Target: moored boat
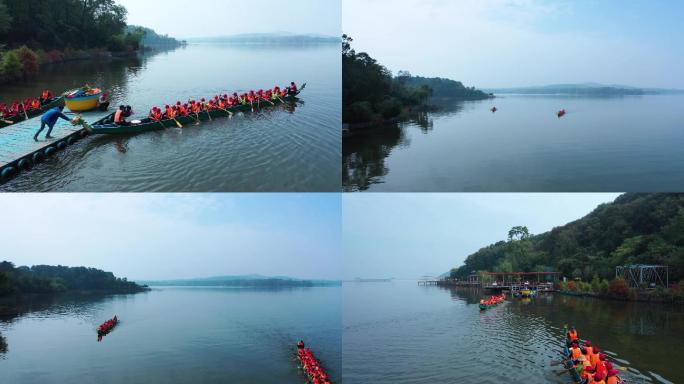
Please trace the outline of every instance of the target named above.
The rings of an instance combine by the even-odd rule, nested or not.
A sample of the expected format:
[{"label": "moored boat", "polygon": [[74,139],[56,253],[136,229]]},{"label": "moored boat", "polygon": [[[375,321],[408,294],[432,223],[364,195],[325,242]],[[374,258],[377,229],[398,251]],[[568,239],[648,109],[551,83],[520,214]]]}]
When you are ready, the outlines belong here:
[{"label": "moored boat", "polygon": [[27,110],[25,114],[22,114],[10,117],[4,117],[0,119],[0,129],[16,123],[24,121],[43,114],[45,112],[50,109],[64,104],[64,97],[54,97],[48,102],[44,104],[38,109]]},{"label": "moored boat", "polygon": [[227,117],[234,113],[241,112],[246,112],[265,107],[275,106],[284,102],[295,102],[298,95],[307,87],[305,82],[295,95],[289,95],[277,100],[270,102],[263,101],[259,103],[235,106],[224,109],[215,109],[208,111],[204,111],[186,116],[180,116],[173,119],[169,119],[157,121],[153,121],[148,118],[141,120],[139,124],[121,125],[113,124],[113,119],[114,113],[94,123],[88,128],[91,133],[100,134],[130,134],[148,132],[167,128],[176,127],[178,122],[182,125],[191,124],[201,121],[211,120],[215,118]]},{"label": "moored boat", "polygon": [[83,112],[97,109],[99,99],[103,92],[98,88],[93,88],[86,87],[66,92],[65,99],[66,107],[73,112]]}]

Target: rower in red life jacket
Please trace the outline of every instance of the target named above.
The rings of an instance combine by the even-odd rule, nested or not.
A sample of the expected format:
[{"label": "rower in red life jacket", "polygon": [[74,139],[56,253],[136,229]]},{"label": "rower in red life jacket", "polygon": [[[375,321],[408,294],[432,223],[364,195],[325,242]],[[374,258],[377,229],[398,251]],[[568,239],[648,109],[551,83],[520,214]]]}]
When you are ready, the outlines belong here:
[{"label": "rower in red life jacket", "polygon": [[239,97],[237,93],[238,92],[234,92],[232,96],[233,100],[233,105],[238,105],[239,103]]},{"label": "rower in red life jacket", "polygon": [[42,93],[40,99],[41,104],[46,104],[52,99],[52,95],[50,91],[47,89],[45,89]]},{"label": "rower in red life jacket", "polygon": [[292,95],[296,95],[297,93],[297,87],[295,83],[291,81],[289,89],[289,94]]},{"label": "rower in red life jacket", "polygon": [[34,98],[31,103],[31,109],[37,110],[38,109],[41,107],[41,104],[38,98]]},{"label": "rower in red life jacket", "polygon": [[162,117],[162,115],[161,110],[157,107],[156,106],[151,109],[149,117],[151,121],[160,121]]},{"label": "rower in red life jacket", "polygon": [[164,118],[167,119],[171,119],[173,116],[173,112],[170,106],[170,105],[166,104],[164,108]]},{"label": "rower in red life jacket", "polygon": [[300,340],[297,345],[299,350],[303,349],[305,346],[305,345],[303,341],[304,340]]}]

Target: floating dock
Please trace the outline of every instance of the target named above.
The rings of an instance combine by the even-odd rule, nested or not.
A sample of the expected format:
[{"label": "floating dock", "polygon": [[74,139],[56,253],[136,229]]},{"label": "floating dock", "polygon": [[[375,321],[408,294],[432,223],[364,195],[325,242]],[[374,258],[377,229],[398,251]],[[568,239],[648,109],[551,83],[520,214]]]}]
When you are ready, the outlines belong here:
[{"label": "floating dock", "polygon": [[[53,139],[44,139],[48,129],[47,126],[40,134],[39,141],[34,141],[33,137],[41,124],[40,116],[35,117],[0,129],[0,184],[7,182],[22,172],[30,171],[36,165],[48,158],[55,156],[58,152],[75,143],[89,134],[82,126],[74,126],[63,119],[59,119],[52,132]],[[81,114],[84,120],[92,123],[110,114],[112,112],[93,111]]]}]

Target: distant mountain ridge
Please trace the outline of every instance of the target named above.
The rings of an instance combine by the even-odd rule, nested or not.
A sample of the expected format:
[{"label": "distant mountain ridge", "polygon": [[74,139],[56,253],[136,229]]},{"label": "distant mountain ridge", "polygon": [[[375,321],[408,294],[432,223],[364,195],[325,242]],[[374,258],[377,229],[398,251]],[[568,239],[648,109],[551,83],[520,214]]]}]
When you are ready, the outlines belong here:
[{"label": "distant mountain ridge", "polygon": [[257,274],[251,274],[247,275],[238,275],[218,276],[202,278],[175,279],[161,280],[141,280],[137,282],[151,286],[213,286],[254,287],[302,287],[325,286],[332,286],[342,284],[338,281],[332,280],[316,280],[298,279],[285,276],[265,276]]},{"label": "distant mountain ridge", "polygon": [[483,91],[496,94],[518,94],[541,95],[639,95],[672,94],[684,94],[684,90],[676,89],[646,88],[642,88],[624,85],[614,84],[609,85],[590,82],[589,83],[567,84],[557,84],[538,86],[503,88],[490,88]]},{"label": "distant mountain ridge", "polygon": [[224,36],[192,38],[187,39],[187,41],[197,43],[208,43],[206,42],[219,43],[248,44],[323,44],[340,43],[340,38],[329,36],[313,34],[296,34],[284,32],[282,33],[250,33]]}]

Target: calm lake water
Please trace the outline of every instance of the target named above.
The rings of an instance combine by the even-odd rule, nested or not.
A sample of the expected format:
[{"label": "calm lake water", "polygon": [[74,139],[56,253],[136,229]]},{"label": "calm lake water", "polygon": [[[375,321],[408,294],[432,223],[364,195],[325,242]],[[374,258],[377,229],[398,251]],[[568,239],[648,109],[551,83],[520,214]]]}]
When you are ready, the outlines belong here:
[{"label": "calm lake water", "polygon": [[345,384],[378,383],[406,384],[433,383],[572,383],[567,373],[557,376],[560,368],[550,364],[560,358],[564,324],[577,326],[581,338],[587,338],[603,349],[617,365],[628,368],[620,377],[631,383],[684,383],[684,372],[680,367],[684,353],[684,309],[666,306],[596,300],[557,295],[542,296],[528,303],[517,299],[481,313],[477,304],[483,291],[417,286],[417,281],[395,281],[391,283],[345,283],[343,287],[343,379]]},{"label": "calm lake water", "polygon": [[[424,115],[407,122],[391,125],[372,135],[345,139],[343,147],[343,190],[348,191],[557,191],[561,192],[580,191],[679,191],[684,189],[684,116],[684,96],[677,95],[601,98],[593,98],[505,95],[492,100],[450,103],[443,111]],[[554,113],[563,107],[569,112],[559,120]],[[495,114],[489,110],[494,105],[499,109]]]},{"label": "calm lake water", "polygon": [[[282,290],[256,290],[221,288],[163,288],[140,294],[102,297],[86,296],[36,300],[18,307],[0,307],[0,333],[6,344],[5,351],[0,347],[0,370],[3,383],[269,383],[277,384],[305,382],[293,357],[296,342],[302,337],[318,356],[335,382],[339,382],[341,374],[341,287],[317,288]],[[115,313],[122,322],[101,342],[97,342],[96,327]]]},{"label": "calm lake water", "polygon": [[[43,87],[58,92],[84,84],[101,85],[112,95],[114,105],[129,103],[140,118],[146,116],[152,106],[222,93],[287,85],[291,81],[308,84],[295,108],[266,108],[255,113],[238,114],[234,119],[219,119],[183,129],[171,128],[164,131],[126,136],[92,136],[63,152],[58,157],[0,187],[8,191],[340,191],[341,64],[338,45],[286,46],[251,46],[208,44],[197,44],[171,51],[146,55],[138,58],[105,62],[75,62],[44,67],[38,81],[27,85],[3,86],[0,90],[0,100],[8,101],[20,97],[38,94]],[[39,118],[25,123],[28,141],[39,126]]]}]

